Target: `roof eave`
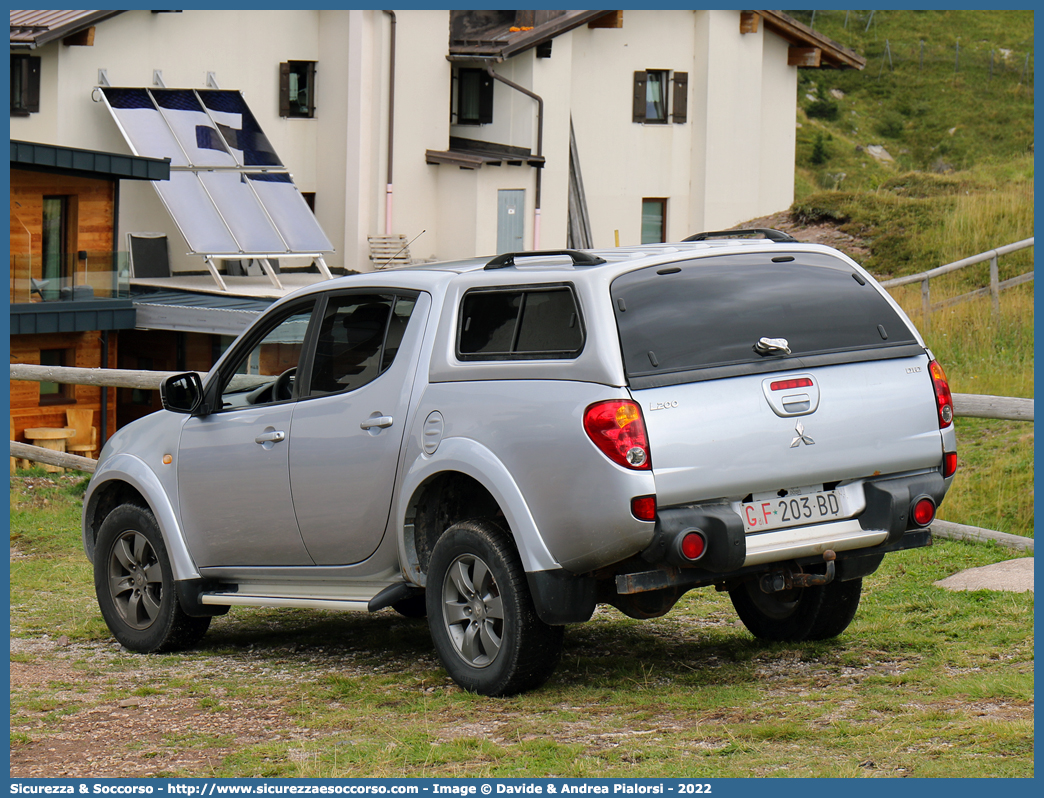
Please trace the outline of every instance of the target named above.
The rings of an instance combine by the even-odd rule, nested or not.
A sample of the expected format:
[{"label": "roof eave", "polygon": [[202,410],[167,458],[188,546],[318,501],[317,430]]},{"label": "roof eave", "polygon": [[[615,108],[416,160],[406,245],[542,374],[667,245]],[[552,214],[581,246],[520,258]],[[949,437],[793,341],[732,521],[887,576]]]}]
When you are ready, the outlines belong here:
[{"label": "roof eave", "polygon": [[36,49],[56,40],[75,34],[111,17],[124,13],[124,10],[97,10],[63,26],[48,29],[33,37],[31,41],[13,41],[9,44],[12,49]]},{"label": "roof eave", "polygon": [[864,56],[820,34],[779,10],[757,10],[764,20],[766,28],[794,44],[820,49],[822,60],[828,66],[838,68],[850,68],[860,70],[866,66],[866,60]]},{"label": "roof eave", "polygon": [[607,13],[603,10],[571,11],[544,24],[510,37],[507,42],[490,44],[450,46],[448,59],[452,61],[463,60],[489,60],[502,61],[533,48],[558,36],[590,22]]}]

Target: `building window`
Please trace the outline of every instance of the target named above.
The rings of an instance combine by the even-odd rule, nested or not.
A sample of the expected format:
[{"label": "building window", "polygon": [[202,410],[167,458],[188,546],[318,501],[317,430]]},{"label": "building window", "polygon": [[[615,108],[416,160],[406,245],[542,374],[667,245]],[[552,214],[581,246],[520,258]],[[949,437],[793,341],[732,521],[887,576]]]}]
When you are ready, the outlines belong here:
[{"label": "building window", "polygon": [[70,198],[66,196],[43,196],[42,201],[41,257],[41,298],[45,300],[58,299],[65,280],[70,276],[69,262],[70,244]]},{"label": "building window", "polygon": [[[59,404],[70,404],[75,402],[75,386],[70,384],[40,381],[39,385],[40,397],[40,405]],[[40,351],[40,366],[64,367],[75,362],[75,351],[66,349],[49,349]]]},{"label": "building window", "polygon": [[31,113],[39,113],[40,95],[40,71],[41,57],[16,54],[12,54],[10,62],[10,90],[11,116],[27,116]]},{"label": "building window", "polygon": [[678,124],[687,122],[687,73],[664,70],[635,71],[633,85],[633,107],[632,120],[637,123],[664,124],[671,122]]},{"label": "building window", "polygon": [[493,80],[485,70],[476,68],[460,68],[457,73],[456,123],[463,125],[475,125],[488,124],[493,121]]},{"label": "building window", "polygon": [[315,114],[315,91],[316,61],[288,61],[280,64],[280,116],[292,118],[313,118]]},{"label": "building window", "polygon": [[667,199],[659,198],[647,198],[642,200],[641,233],[641,244],[666,242],[666,215]]}]

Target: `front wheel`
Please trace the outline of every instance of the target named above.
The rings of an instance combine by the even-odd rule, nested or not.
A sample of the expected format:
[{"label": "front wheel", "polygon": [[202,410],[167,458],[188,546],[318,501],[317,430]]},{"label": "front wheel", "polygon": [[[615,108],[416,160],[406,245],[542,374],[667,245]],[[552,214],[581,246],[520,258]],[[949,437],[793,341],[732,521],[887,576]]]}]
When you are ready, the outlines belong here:
[{"label": "front wheel", "polygon": [[564,627],[544,624],[537,616],[521,561],[508,534],[492,521],[472,520],[453,525],[440,537],[432,551],[427,578],[427,615],[435,647],[447,672],[464,690],[488,696],[512,695],[536,688],[550,677],[560,657],[564,636]]},{"label": "front wheel", "polygon": [[104,620],[117,640],[129,650],[144,653],[175,650],[192,646],[202,638],[210,624],[210,617],[189,617],[181,608],[176,593],[172,570],[155,517],[148,509],[124,503],[107,516],[100,529],[94,553],[94,578],[97,598]]}]

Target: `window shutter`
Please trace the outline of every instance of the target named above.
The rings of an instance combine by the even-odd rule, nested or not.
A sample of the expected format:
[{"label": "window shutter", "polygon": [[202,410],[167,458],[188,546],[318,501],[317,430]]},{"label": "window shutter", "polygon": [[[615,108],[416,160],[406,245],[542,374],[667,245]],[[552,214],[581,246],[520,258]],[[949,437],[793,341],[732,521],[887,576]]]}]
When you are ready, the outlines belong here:
[{"label": "window shutter", "polygon": [[633,102],[633,110],[632,121],[638,123],[644,122],[646,117],[646,99],[647,71],[634,71]]},{"label": "window shutter", "polygon": [[308,112],[309,117],[315,117],[316,109],[316,62],[308,62],[307,67],[307,76],[308,98],[309,111]]},{"label": "window shutter", "polygon": [[281,117],[286,117],[290,116],[289,84],[290,66],[288,62],[284,62],[279,64],[279,113]]},{"label": "window shutter", "polygon": [[494,92],[493,79],[487,74],[483,74],[480,79],[479,114],[479,124],[490,124],[493,120],[493,106]]},{"label": "window shutter", "polygon": [[687,84],[688,76],[686,72],[675,72],[673,80],[674,84],[672,115],[674,124],[687,122]]}]

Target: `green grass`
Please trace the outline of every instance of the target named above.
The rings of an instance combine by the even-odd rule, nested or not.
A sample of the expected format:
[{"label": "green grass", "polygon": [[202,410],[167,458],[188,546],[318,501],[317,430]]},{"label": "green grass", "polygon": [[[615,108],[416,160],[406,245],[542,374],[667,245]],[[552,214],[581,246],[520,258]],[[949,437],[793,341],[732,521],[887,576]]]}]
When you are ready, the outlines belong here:
[{"label": "green grass", "polygon": [[[726,595],[704,590],[689,592],[669,616],[637,622],[608,609],[567,632],[563,661],[549,683],[537,692],[504,700],[465,694],[452,684],[434,656],[426,624],[385,611],[373,615],[237,608],[217,620],[197,651],[157,656],[130,655],[114,647],[94,604],[92,581],[76,536],[79,498],[69,490],[53,489],[45,506],[15,478],[11,494],[15,543],[23,555],[11,561],[12,639],[30,642],[67,636],[73,644],[11,656],[13,662],[57,669],[50,683],[11,689],[12,748],[23,752],[129,698],[152,715],[182,718],[179,727],[146,738],[104,743],[126,761],[154,763],[155,772],[171,776],[357,777],[361,776],[614,777],[875,776],[1033,776],[1033,594],[948,592],[932,583],[966,568],[999,562],[1012,554],[994,546],[941,541],[931,548],[891,554],[877,573],[866,579],[861,609],[849,630],[835,641],[795,645],[758,642],[740,627]],[[192,769],[176,762],[196,750],[207,762]]]}]

